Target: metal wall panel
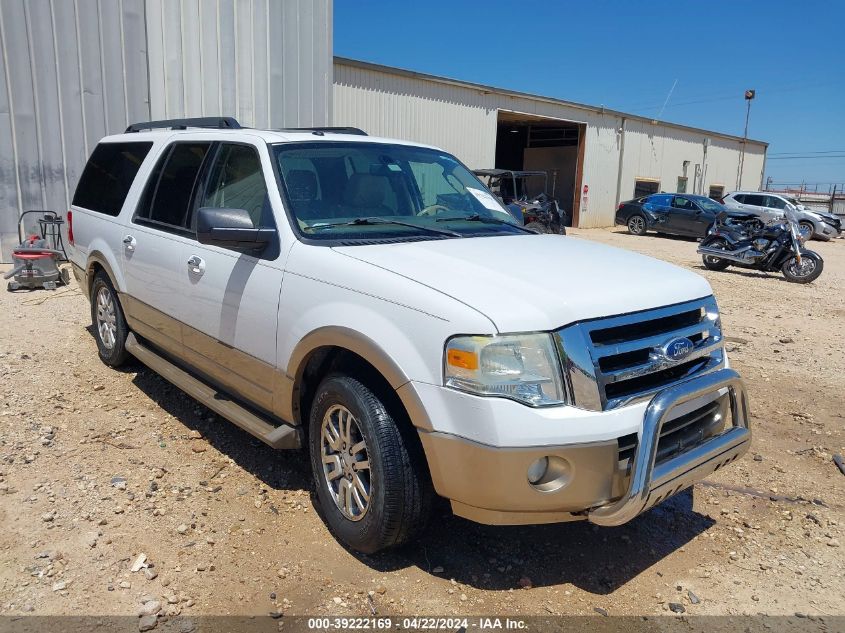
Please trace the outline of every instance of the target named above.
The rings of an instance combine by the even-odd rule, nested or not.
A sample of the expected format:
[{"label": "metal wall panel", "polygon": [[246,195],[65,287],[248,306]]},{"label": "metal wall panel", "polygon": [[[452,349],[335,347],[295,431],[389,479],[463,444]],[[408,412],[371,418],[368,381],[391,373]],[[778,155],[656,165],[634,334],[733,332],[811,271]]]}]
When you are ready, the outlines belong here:
[{"label": "metal wall panel", "polygon": [[247,126],[264,127],[327,125],[331,120],[332,76],[332,0],[0,0],[0,48],[3,58],[0,67],[0,261],[8,261],[17,240],[17,217],[25,209],[66,210],[88,156],[101,137],[122,131],[130,122],[190,116],[233,115]]},{"label": "metal wall panel", "polygon": [[244,125],[261,128],[292,126],[327,125],[331,119],[331,88],[332,66],[331,41],[332,0],[146,0],[147,33],[149,49],[150,104],[152,119],[163,119],[187,116],[234,116]]},{"label": "metal wall panel", "polygon": [[[691,160],[690,172],[702,150],[705,137],[710,139],[704,184],[721,183],[730,191],[736,183],[740,141],[716,133],[668,124],[657,124],[598,108],[527,95],[348,60],[336,59],[334,71],[334,125],[358,126],[373,135],[405,139],[438,146],[454,154],[472,169],[494,167],[498,111],[504,110],[586,124],[586,129],[579,226],[583,228],[613,225],[617,201],[632,198],[634,179],[639,176],[655,177],[674,190],[684,160]],[[746,152],[743,187],[759,188],[767,145],[749,141]],[[583,195],[584,184],[589,192]]]}]

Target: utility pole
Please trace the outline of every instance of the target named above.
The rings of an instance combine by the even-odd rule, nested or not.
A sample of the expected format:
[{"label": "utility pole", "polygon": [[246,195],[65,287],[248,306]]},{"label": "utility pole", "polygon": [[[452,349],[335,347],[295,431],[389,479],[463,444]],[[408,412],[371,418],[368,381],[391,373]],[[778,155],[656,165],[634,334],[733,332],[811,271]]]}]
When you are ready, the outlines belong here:
[{"label": "utility pole", "polygon": [[742,144],[738,171],[736,189],[742,189],[741,183],[743,171],[745,150],[747,144],[748,128],[750,113],[751,101],[756,97],[756,90],[745,90],[744,97],[747,103],[747,108],[744,132]]}]

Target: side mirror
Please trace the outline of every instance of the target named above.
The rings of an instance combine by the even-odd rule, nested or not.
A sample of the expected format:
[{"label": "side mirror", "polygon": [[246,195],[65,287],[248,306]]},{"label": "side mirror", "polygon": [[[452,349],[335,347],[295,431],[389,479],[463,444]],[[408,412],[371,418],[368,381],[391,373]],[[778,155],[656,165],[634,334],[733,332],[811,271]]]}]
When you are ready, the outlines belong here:
[{"label": "side mirror", "polygon": [[244,248],[257,250],[262,249],[267,245],[276,233],[275,228],[255,228],[248,212],[244,209],[203,207],[198,210],[197,221],[197,240],[201,243],[230,248]]}]

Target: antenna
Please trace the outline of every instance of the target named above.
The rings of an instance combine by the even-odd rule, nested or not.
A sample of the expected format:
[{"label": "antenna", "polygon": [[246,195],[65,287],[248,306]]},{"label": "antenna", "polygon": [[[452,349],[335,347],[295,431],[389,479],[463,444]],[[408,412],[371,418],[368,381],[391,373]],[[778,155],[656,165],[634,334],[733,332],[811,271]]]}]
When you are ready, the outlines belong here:
[{"label": "antenna", "polygon": [[678,82],[678,79],[675,79],[673,84],[656,118],[656,120],[660,120],[661,116]]}]

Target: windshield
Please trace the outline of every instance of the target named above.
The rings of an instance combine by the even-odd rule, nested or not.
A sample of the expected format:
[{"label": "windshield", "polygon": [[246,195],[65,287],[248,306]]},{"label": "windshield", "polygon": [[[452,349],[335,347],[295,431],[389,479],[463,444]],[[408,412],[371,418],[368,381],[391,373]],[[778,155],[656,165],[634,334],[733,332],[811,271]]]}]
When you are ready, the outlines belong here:
[{"label": "windshield", "polygon": [[725,206],[709,198],[702,197],[697,199],[699,206],[705,211],[712,211],[718,213],[725,210]]},{"label": "windshield", "polygon": [[400,145],[360,142],[315,142],[273,145],[273,149],[288,206],[304,237],[321,240],[390,239],[441,239],[474,235],[525,234],[524,230],[469,170],[453,157],[437,150]]}]

